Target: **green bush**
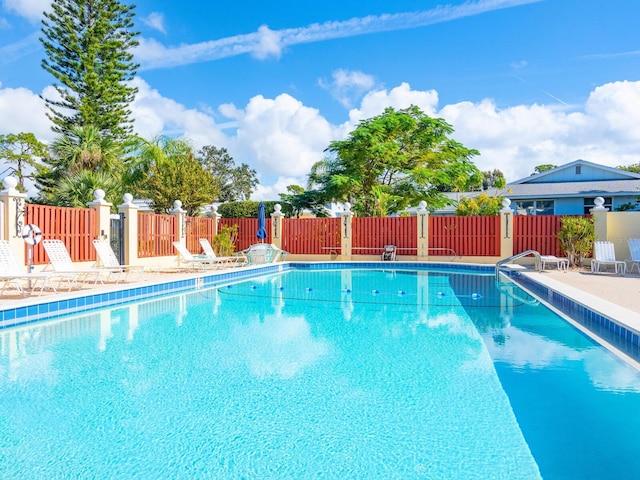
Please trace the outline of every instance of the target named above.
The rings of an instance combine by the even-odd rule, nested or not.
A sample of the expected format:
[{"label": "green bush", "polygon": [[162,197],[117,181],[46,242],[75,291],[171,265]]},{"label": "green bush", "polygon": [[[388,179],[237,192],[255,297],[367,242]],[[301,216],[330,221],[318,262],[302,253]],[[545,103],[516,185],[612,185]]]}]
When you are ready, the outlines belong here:
[{"label": "green bush", "polygon": [[[218,213],[225,218],[257,218],[259,203],[258,201],[239,201],[237,202],[230,202],[222,204],[218,207]],[[267,218],[274,212],[275,205],[282,202],[274,201],[264,201],[265,210],[265,214]],[[287,205],[282,205],[282,213],[289,218],[290,212],[287,211]]]},{"label": "green bush", "polygon": [[572,266],[580,266],[585,258],[587,258],[591,251],[595,240],[595,231],[592,217],[566,217],[562,219],[561,227],[557,234],[559,240],[562,248],[565,252],[569,261]]},{"label": "green bush", "polygon": [[238,229],[238,225],[227,226],[226,224],[220,227],[220,232],[214,237],[212,246],[217,256],[232,256],[235,252],[235,242],[237,238]]}]

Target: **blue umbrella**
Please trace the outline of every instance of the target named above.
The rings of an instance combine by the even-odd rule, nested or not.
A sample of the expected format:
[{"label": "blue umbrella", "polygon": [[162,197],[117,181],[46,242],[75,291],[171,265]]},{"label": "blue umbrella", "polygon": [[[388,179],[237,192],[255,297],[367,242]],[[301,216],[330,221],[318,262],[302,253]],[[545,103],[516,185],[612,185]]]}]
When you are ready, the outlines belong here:
[{"label": "blue umbrella", "polygon": [[264,203],[262,201],[259,203],[258,214],[258,229],[256,233],[256,237],[263,241],[267,236],[265,225],[266,224]]}]

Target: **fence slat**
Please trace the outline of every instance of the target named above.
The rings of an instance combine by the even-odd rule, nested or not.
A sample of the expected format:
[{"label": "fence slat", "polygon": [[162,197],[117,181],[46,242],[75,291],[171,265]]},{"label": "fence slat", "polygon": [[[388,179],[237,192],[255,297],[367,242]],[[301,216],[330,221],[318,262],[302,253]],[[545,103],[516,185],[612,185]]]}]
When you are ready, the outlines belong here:
[{"label": "fence slat", "polygon": [[138,258],[176,255],[172,243],[175,239],[175,227],[176,217],[172,215],[148,213],[144,213],[138,212]]},{"label": "fence slat", "polygon": [[528,250],[536,250],[542,255],[554,255],[560,257],[567,256],[562,249],[557,234],[561,227],[563,218],[572,217],[577,217],[590,218],[591,215],[516,215],[514,218],[514,253],[519,253]]},{"label": "fence slat", "polygon": [[262,241],[255,236],[258,229],[258,218],[222,218],[219,222],[219,229],[223,226],[229,226],[238,225],[238,233],[235,244],[236,251],[244,250],[253,244],[262,242],[267,243],[272,243],[271,236],[271,218],[266,218],[265,227],[268,236]]},{"label": "fence slat", "polygon": [[340,234],[340,218],[295,218],[293,219],[287,219],[284,223],[283,241],[282,248],[288,252],[294,254],[330,254],[332,250],[339,249],[341,243]]},{"label": "fence slat", "polygon": [[[24,224],[36,224],[42,232],[42,239],[51,239],[62,240],[74,262],[96,261],[96,254],[91,245],[95,236],[96,224],[96,212],[92,209],[61,207],[33,204],[25,204]],[[33,257],[33,265],[48,264],[48,258],[41,244],[34,246]],[[25,250],[25,262],[26,260],[26,248]]]},{"label": "fence slat", "polygon": [[500,216],[438,217],[430,216],[429,221],[429,255],[451,255],[452,251],[457,255],[470,256],[500,256],[500,241],[499,237],[500,227]]},{"label": "fence slat", "polygon": [[415,217],[354,217],[352,224],[353,238],[352,249],[354,254],[359,255],[380,255],[385,245],[395,245],[400,255],[417,255],[417,226]]}]

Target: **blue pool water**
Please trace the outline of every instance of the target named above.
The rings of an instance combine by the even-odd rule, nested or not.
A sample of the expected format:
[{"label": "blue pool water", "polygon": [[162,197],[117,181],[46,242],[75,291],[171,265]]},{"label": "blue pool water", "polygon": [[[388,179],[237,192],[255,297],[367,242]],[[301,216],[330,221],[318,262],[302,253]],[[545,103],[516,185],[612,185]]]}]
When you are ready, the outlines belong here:
[{"label": "blue pool water", "polygon": [[456,273],[366,270],[297,271],[211,288],[0,331],[0,478],[214,478],[537,479],[640,478],[638,429],[640,425],[640,374],[516,287],[495,288],[493,276]]}]

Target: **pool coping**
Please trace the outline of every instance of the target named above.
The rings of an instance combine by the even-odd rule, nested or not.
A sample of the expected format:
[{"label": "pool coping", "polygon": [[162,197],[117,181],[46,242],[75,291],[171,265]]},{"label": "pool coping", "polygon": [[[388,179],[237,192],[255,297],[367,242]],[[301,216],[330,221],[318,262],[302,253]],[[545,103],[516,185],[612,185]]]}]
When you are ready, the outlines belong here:
[{"label": "pool coping", "polygon": [[640,370],[640,316],[635,312],[562,282],[540,275],[537,271],[516,269],[508,272],[507,276],[519,286],[534,296],[586,334]]},{"label": "pool coping", "polygon": [[[92,289],[41,297],[30,297],[14,302],[9,306],[0,308],[0,330],[46,320],[65,315],[196,289],[240,281],[267,274],[282,272],[293,269],[326,270],[343,268],[426,269],[433,271],[478,273],[491,274],[495,272],[495,266],[491,264],[449,263],[443,262],[416,262],[350,261],[316,262],[291,261],[273,264],[238,268],[228,270],[187,273],[183,277],[161,278],[140,282],[111,285]],[[633,358],[640,359],[640,319],[638,314],[600,298],[558,281],[538,275],[535,271],[518,268],[506,268],[508,278],[558,312],[581,325]]]}]

